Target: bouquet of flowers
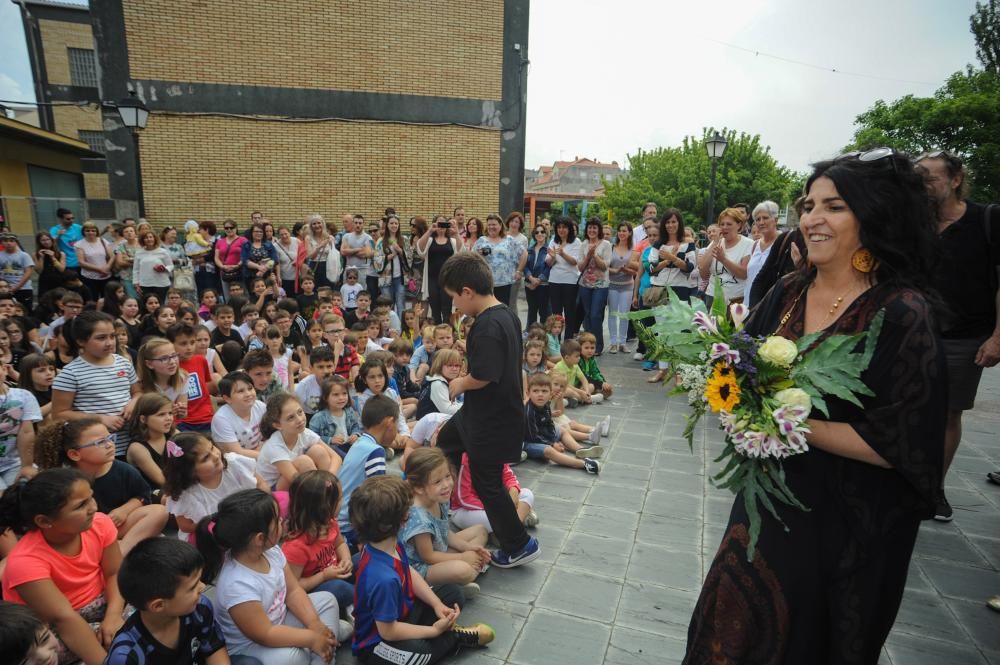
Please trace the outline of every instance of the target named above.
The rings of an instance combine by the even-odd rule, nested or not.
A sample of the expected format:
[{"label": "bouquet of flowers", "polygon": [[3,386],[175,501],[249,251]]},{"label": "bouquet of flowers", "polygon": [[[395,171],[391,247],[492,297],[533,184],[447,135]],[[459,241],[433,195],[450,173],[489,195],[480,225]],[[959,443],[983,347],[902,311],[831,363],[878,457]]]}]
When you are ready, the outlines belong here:
[{"label": "bouquet of flowers", "polygon": [[[859,378],[870,362],[885,314],[879,311],[867,332],[854,335],[832,335],[820,342],[821,332],[807,335],[794,342],[781,336],[753,337],[742,329],[749,310],[742,304],[730,305],[728,318],[724,300],[716,299],[710,312],[701,300],[682,301],[671,291],[668,303],[647,311],[628,314],[649,351],[647,358],[669,362],[677,382],[672,394],[686,394],[690,408],[684,435],[692,448],[695,426],[709,410],[719,414],[721,428],[725,433],[725,448],[715,461],[724,467],[711,478],[718,486],[742,495],[750,524],[748,558],[752,560],[760,528],[758,502],[784,526],[775,508],[775,501],[808,511],[787,486],[781,460],[807,451],[808,416],[814,408],[825,415],[829,415],[824,397],[831,395],[860,406],[859,397],[873,394]],[[641,320],[655,314],[658,323],[650,327],[642,325]]]}]

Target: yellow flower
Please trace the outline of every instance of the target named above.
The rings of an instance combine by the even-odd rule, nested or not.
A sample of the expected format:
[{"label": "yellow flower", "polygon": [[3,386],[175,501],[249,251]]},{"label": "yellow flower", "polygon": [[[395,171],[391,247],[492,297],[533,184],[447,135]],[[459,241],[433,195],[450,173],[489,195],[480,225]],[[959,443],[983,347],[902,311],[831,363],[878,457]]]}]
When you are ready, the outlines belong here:
[{"label": "yellow flower", "polygon": [[708,381],[704,395],[713,412],[725,411],[730,412],[740,403],[740,388],[731,370],[720,371],[720,366],[717,364],[715,373]]}]

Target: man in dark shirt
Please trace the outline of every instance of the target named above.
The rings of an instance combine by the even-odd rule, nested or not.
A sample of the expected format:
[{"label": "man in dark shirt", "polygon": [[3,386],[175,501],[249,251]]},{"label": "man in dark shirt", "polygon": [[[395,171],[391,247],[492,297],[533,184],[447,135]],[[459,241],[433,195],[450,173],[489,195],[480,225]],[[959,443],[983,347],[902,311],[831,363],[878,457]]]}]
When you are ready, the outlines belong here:
[{"label": "man in dark shirt", "polygon": [[[944,468],[946,473],[955,455],[962,434],[962,412],[973,408],[983,368],[995,366],[1000,360],[1000,325],[997,284],[1000,273],[1000,210],[965,200],[967,191],[966,170],[960,158],[945,151],[934,151],[921,156],[917,162],[923,174],[929,195],[936,204],[938,218],[939,256],[934,282],[942,301],[942,311],[937,314],[948,364],[949,412],[945,440]],[[935,518],[940,521],[951,521],[953,512],[942,490]]]},{"label": "man in dark shirt", "polygon": [[520,461],[525,425],[521,371],[521,339],[519,322],[511,310],[494,297],[492,272],[484,259],[478,253],[461,253],[449,258],[442,267],[438,280],[462,314],[476,317],[467,339],[468,374],[449,383],[450,397],[465,394],[463,407],[442,429],[438,437],[438,445],[457,467],[463,452],[468,453],[470,477],[501,546],[493,555],[492,562],[497,567],[510,568],[528,563],[540,555],[540,547],[536,539],[528,536],[503,485],[503,464]]}]

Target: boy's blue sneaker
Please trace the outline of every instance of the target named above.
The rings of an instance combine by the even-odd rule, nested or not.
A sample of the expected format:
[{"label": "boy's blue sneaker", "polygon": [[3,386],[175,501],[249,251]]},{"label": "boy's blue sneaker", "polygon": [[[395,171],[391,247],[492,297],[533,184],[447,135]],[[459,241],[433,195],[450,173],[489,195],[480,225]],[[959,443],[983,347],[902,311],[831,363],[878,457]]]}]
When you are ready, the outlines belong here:
[{"label": "boy's blue sneaker", "polygon": [[642,366],[643,371],[651,371],[657,368],[657,363],[653,361],[647,361],[649,360],[643,362],[643,368]]},{"label": "boy's blue sneaker", "polygon": [[528,563],[538,558],[541,552],[540,545],[535,537],[529,537],[527,544],[518,552],[510,554],[502,550],[496,550],[492,555],[492,564],[499,568],[514,568]]}]

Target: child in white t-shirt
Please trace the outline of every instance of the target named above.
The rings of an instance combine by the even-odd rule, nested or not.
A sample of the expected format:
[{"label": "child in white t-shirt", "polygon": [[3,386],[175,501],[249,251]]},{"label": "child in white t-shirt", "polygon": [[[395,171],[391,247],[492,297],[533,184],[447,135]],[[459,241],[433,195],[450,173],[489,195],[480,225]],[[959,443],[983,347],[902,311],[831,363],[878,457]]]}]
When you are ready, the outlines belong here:
[{"label": "child in white t-shirt", "polygon": [[225,404],[213,416],[211,430],[212,440],[225,452],[233,452],[257,459],[262,441],[260,423],[265,411],[265,405],[257,399],[252,379],[246,372],[236,371],[228,374],[220,380],[218,390]]},{"label": "child in white t-shirt", "polygon": [[257,472],[271,490],[287,490],[296,476],[306,470],[323,469],[335,474],[341,465],[342,459],[323,443],[319,435],[306,428],[307,420],[301,405],[295,396],[287,393],[278,393],[269,398],[260,426],[262,435],[267,438],[257,459]]}]

